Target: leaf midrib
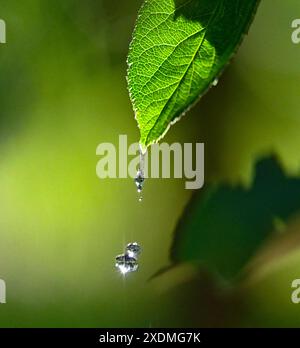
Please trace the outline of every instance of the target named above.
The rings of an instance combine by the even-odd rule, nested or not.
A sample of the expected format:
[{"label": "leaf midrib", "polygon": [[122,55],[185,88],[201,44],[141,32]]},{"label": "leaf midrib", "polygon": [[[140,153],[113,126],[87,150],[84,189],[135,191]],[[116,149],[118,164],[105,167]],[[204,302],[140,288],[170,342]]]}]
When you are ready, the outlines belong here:
[{"label": "leaf midrib", "polygon": [[[213,12],[209,21],[207,25],[203,30],[205,30],[205,32],[189,64],[188,65],[186,70],[183,75],[178,82],[177,86],[174,90],[161,111],[158,116],[153,125],[150,129],[147,135],[145,142],[145,144],[147,144],[149,136],[157,124],[159,120],[159,116],[163,113],[168,104],[178,89],[181,83],[185,77],[191,65],[194,61],[206,37],[206,35],[209,29],[210,25],[215,17],[216,14],[220,6],[223,2],[225,0],[221,0],[218,4]],[[199,34],[198,33],[200,32],[198,32],[193,35]],[[155,117],[157,116],[153,116],[152,119]],[[193,36],[192,34],[189,38]]]}]

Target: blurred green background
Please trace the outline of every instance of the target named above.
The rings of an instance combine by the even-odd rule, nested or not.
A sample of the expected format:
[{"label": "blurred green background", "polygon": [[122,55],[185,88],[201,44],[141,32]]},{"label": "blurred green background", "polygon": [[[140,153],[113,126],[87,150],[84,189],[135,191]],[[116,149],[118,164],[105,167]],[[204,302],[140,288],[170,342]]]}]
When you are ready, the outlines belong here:
[{"label": "blurred green background", "polygon": [[[151,276],[169,263],[169,252],[176,224],[192,193],[184,188],[184,180],[151,179],[146,182],[143,202],[139,204],[132,179],[99,180],[95,171],[98,159],[95,153],[98,144],[104,142],[118,143],[118,134],[127,134],[129,143],[136,142],[139,137],[126,86],[126,56],[138,9],[143,1],[91,0],[23,0],[0,1],[0,17],[7,23],[7,44],[0,44],[0,276],[7,283],[7,303],[0,306],[0,327],[81,327],[234,326],[300,326],[300,306],[291,302],[291,281],[300,277],[300,221],[296,218],[288,222],[283,235],[277,235],[259,252],[242,281],[234,285],[224,284],[206,270],[190,265],[182,265],[150,281]],[[300,175],[300,117],[299,112],[300,46],[291,42],[291,22],[300,16],[299,0],[262,0],[252,27],[237,55],[215,88],[208,93],[193,110],[171,129],[165,138],[167,142],[205,142],[206,151],[206,183],[251,184],[255,162],[262,156],[276,153],[288,175]],[[138,241],[143,247],[139,271],[123,279],[114,267],[114,259],[129,241]],[[222,247],[215,238],[215,254]],[[293,244],[282,251],[279,246]]]}]

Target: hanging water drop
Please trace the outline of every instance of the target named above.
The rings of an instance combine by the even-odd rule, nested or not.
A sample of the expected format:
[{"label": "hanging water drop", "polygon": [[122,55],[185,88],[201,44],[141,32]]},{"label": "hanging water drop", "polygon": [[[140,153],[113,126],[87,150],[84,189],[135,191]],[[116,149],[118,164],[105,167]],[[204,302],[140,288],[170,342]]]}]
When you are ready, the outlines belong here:
[{"label": "hanging water drop", "polygon": [[129,256],[126,252],[125,254],[119,255],[116,257],[116,261],[115,265],[118,270],[119,270],[121,274],[125,275],[130,272],[134,272],[137,271],[138,267],[138,265],[137,260],[133,257]]},{"label": "hanging water drop", "polygon": [[[140,152],[140,159],[139,168],[136,175],[135,179],[134,179],[136,187],[137,187],[137,192],[140,194],[142,192],[144,184],[145,178],[144,172],[145,162],[145,152],[142,151],[142,148],[141,145],[139,150]],[[140,195],[139,199],[140,203],[142,201],[142,197]]]},{"label": "hanging water drop", "polygon": [[138,193],[140,193],[142,191],[144,183],[144,175],[142,170],[140,169],[139,169],[135,178],[135,182],[137,189]]}]

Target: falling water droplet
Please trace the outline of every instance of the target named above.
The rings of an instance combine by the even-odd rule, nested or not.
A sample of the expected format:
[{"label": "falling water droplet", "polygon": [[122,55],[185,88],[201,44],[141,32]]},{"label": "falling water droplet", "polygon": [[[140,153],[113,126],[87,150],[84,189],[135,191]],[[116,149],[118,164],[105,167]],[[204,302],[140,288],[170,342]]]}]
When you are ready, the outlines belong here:
[{"label": "falling water droplet", "polygon": [[135,242],[131,243],[129,243],[126,248],[126,252],[129,257],[137,258],[137,257],[140,253],[141,252],[141,248],[139,244]]},{"label": "falling water droplet", "polygon": [[141,169],[139,169],[135,178],[135,182],[137,189],[138,193],[140,193],[142,191],[144,183],[144,175]]},{"label": "falling water droplet", "polygon": [[125,254],[119,255],[116,257],[116,261],[115,265],[118,270],[124,275],[125,275],[130,272],[134,272],[137,271],[138,267],[138,264],[136,258],[129,256],[126,252]]},{"label": "falling water droplet", "polygon": [[217,77],[213,82],[212,84],[214,87],[217,86],[219,81]]},{"label": "falling water droplet", "polygon": [[[145,152],[143,152],[141,147],[141,145],[139,150],[140,152],[140,159],[139,168],[138,170],[134,181],[137,188],[137,191],[139,194],[142,192],[144,184],[145,178],[144,172]],[[139,199],[140,203],[142,200],[142,196],[140,195]]]}]

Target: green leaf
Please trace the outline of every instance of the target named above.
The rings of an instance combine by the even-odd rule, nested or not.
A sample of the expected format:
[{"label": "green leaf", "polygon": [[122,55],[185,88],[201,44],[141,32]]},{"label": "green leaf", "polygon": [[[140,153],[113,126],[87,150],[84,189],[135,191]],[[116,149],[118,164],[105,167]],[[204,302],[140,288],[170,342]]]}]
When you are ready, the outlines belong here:
[{"label": "green leaf", "polygon": [[278,220],[284,222],[294,214],[300,210],[300,178],[285,177],[284,173],[273,157],[259,162],[256,167],[256,171],[254,181],[250,189],[221,185],[214,187],[209,186],[206,190],[197,192],[187,207],[175,231],[175,236],[171,253],[171,258],[174,263],[190,261],[203,263],[211,270],[216,271],[225,278],[231,278],[237,275],[262,245],[265,240],[274,233],[274,222]]},{"label": "green leaf", "polygon": [[140,144],[145,148],[160,139],[166,132],[171,124],[175,122],[197,99],[203,95],[218,77],[232,56],[249,27],[260,0],[147,0],[141,8],[129,52],[128,61],[128,82],[131,99],[141,134]]}]

